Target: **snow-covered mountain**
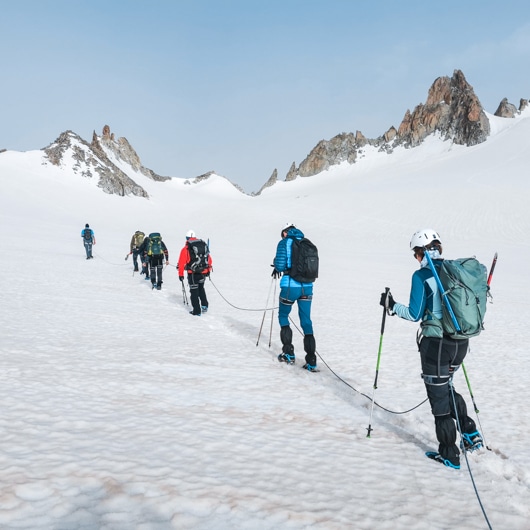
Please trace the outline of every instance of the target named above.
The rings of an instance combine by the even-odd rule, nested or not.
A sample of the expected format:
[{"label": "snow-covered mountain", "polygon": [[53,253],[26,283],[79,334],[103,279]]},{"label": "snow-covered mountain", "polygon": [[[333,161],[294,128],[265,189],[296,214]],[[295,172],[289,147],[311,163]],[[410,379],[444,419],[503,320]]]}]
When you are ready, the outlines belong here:
[{"label": "snow-covered mountain", "polygon": [[[530,398],[526,324],[530,218],[528,211],[530,152],[530,109],[508,119],[489,115],[489,140],[469,147],[452,143],[433,133],[412,150],[398,145],[390,155],[368,144],[353,164],[344,162],[314,176],[276,183],[254,198],[241,193],[225,179],[214,174],[203,180],[155,180],[106,150],[106,156],[147,194],[103,194],[96,181],[71,170],[80,161],[64,156],[60,165],[50,164],[41,151],[0,153],[0,226],[6,246],[1,254],[0,414],[0,527],[12,529],[250,528],[261,529],[393,529],[504,528],[527,530],[530,519],[530,457],[526,403]],[[380,292],[390,286],[395,299],[406,303],[415,266],[408,247],[411,233],[430,225],[442,235],[446,257],[476,256],[488,266],[496,250],[499,254],[484,333],[473,340],[466,366],[488,450],[471,456],[458,472],[427,460],[422,453],[436,447],[433,420],[425,399],[415,339],[415,324],[387,317],[377,389],[373,389],[381,322]],[[280,340],[275,308],[278,291],[271,277],[271,263],[282,226],[289,221],[298,225],[319,248],[321,268],[315,287],[313,318],[321,373],[313,374],[276,362]],[[189,228],[210,242],[215,269],[206,286],[211,308],[202,318],[190,317],[174,265]],[[133,232],[161,232],[171,255],[162,291],[152,291],[125,259]],[[80,231],[88,221],[96,233],[95,260],[85,260]],[[454,382],[474,411],[462,372]],[[370,439],[366,435],[372,394],[376,402]],[[302,339],[294,326],[296,352],[301,362]]]}]

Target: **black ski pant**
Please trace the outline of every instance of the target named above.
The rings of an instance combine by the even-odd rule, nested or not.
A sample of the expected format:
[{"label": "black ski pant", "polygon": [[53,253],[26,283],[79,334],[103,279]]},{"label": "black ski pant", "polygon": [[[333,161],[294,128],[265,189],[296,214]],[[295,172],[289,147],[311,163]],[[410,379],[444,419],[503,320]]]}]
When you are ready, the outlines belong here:
[{"label": "black ski pant", "polygon": [[188,272],[188,282],[190,290],[190,298],[193,309],[193,314],[197,315],[201,314],[201,307],[208,308],[208,301],[207,299],[204,285],[205,281],[205,277],[202,273],[198,273]]},{"label": "black ski pant", "polygon": [[150,275],[151,283],[161,286],[162,282],[162,274],[164,262],[164,254],[154,255],[150,256],[149,265],[150,263]]},{"label": "black ski pant", "polygon": [[460,453],[456,444],[457,432],[455,421],[458,417],[460,432],[465,433],[472,433],[476,431],[475,422],[468,416],[466,403],[460,394],[455,391],[453,384],[453,375],[463,362],[469,347],[468,340],[456,340],[446,337],[442,339],[423,337],[420,343],[420,352],[422,368],[422,374],[435,423],[436,434],[439,444],[439,452],[442,457],[457,465],[460,463],[459,457]]}]

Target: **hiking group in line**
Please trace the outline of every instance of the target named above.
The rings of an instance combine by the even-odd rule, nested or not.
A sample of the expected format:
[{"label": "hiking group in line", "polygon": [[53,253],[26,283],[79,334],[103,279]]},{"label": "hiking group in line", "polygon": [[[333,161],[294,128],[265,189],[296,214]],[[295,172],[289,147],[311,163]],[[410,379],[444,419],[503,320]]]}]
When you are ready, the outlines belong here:
[{"label": "hiking group in line", "polygon": [[[209,276],[212,269],[212,259],[207,243],[197,238],[193,230],[189,230],[186,235],[186,242],[181,250],[177,266],[180,281],[184,282],[184,274],[187,274],[188,283],[190,291],[190,297],[193,309],[190,313],[195,316],[199,316],[208,310],[208,302],[204,286],[205,278]],[[145,279],[151,281],[153,288],[162,290],[164,261],[166,266],[169,264],[169,252],[159,232],[150,233],[147,237],[142,231],[138,230],[132,236],[130,244],[130,252],[133,256],[134,270],[139,271],[137,259],[140,258],[142,269],[141,274],[145,274]]]},{"label": "hiking group in line", "polygon": [[[442,292],[439,274],[444,268],[441,237],[434,229],[423,229],[413,234],[410,247],[420,268],[413,273],[408,305],[396,302],[389,289],[381,294],[380,303],[389,315],[421,323],[417,341],[421,364],[421,374],[434,418],[435,431],[439,444],[438,451],[427,452],[426,456],[450,468],[460,469],[460,451],[456,444],[457,432],[461,434],[460,450],[475,451],[483,446],[483,441],[474,421],[468,416],[465,399],[454,390],[453,375],[461,366],[469,350],[469,337],[480,333],[485,310],[478,311],[479,329],[467,334],[447,330],[445,315],[447,305],[446,294]],[[278,314],[282,352],[278,356],[278,361],[294,365],[296,359],[292,330],[289,323],[291,308],[297,303],[299,320],[303,331],[304,369],[310,372],[318,372],[315,340],[311,318],[313,283],[318,276],[318,250],[293,223],[288,223],[281,229],[281,239],[277,245],[272,274],[273,280],[280,279],[279,309]],[[193,229],[186,233],[186,242],[180,252],[177,268],[180,282],[187,276],[192,308],[191,315],[198,316],[208,311],[208,302],[204,286],[205,280],[212,270],[212,260],[207,243],[197,238]],[[145,279],[151,281],[153,288],[161,290],[163,265],[169,265],[169,252],[159,233],[155,232],[148,235],[136,230],[130,242],[130,252],[133,256],[134,270],[139,271],[138,258],[140,259]],[[82,235],[88,259],[92,258],[91,249],[95,241],[93,232],[87,223]],[[485,279],[487,270],[479,263],[480,270],[476,275],[484,304],[489,285]]]}]

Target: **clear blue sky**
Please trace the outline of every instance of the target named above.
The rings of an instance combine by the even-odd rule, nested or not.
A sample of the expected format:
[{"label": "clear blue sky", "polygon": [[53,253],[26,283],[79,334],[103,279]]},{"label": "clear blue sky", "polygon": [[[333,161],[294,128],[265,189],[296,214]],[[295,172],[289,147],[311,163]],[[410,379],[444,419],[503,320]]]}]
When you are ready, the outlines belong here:
[{"label": "clear blue sky", "polygon": [[280,180],[284,178],[292,162],[299,164],[319,140],[358,130],[373,139],[401,122],[405,111],[425,101],[431,82],[460,68],[488,112],[494,112],[503,97],[518,106],[520,98],[530,98],[530,12],[527,1],[447,0],[442,3],[428,0],[196,0],[0,0],[0,40],[2,60],[0,148],[24,151],[43,148],[55,140],[63,130],[72,130],[90,142],[94,129],[99,134],[106,123],[116,135],[126,137],[139,154],[143,164],[161,175],[191,178],[213,169],[249,191],[257,191],[277,167]]}]

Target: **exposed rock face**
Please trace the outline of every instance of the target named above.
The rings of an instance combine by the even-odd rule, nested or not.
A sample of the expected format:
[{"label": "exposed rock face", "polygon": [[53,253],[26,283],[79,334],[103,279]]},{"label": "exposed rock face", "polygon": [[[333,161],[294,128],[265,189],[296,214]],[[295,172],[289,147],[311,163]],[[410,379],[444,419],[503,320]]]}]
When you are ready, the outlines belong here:
[{"label": "exposed rock face", "polygon": [[302,177],[312,176],[325,170],[331,166],[346,161],[350,163],[354,163],[357,157],[357,149],[356,136],[351,133],[342,133],[327,141],[322,139],[304,161],[300,165],[298,169],[297,174]]},{"label": "exposed rock face", "polygon": [[285,181],[290,181],[296,179],[296,166],[295,162],[293,162],[285,178]]},{"label": "exposed rock face", "polygon": [[517,113],[517,109],[514,104],[509,103],[507,98],[503,98],[494,114],[496,116],[506,118],[514,118]]},{"label": "exposed rock face", "polygon": [[128,195],[130,194],[147,198],[148,194],[142,187],[138,185],[113,163],[109,159],[97,142],[90,145],[72,131],[66,131],[61,134],[57,140],[44,149],[45,156],[52,165],[61,166],[65,158],[71,157],[75,162],[72,170],[86,178],[100,177],[97,185],[109,194]]},{"label": "exposed rock face", "polygon": [[420,145],[427,136],[438,131],[445,140],[450,140],[457,144],[470,146],[485,142],[490,132],[490,124],[478,98],[460,70],[455,70],[452,77],[438,77],[429,89],[426,103],[418,105],[413,111],[407,110],[399,128],[391,127],[378,139],[366,139],[361,132],[340,134],[328,141],[322,139],[295,171],[290,170],[288,175],[290,180],[298,176],[306,177],[314,175],[344,161],[351,163],[356,161],[359,149],[369,144],[389,153],[397,146],[414,147]]},{"label": "exposed rock face", "polygon": [[254,195],[259,195],[265,189],[274,185],[277,181],[278,177],[278,173],[276,167],[270,177],[267,181],[260,189],[257,193],[253,194]]},{"label": "exposed rock face", "polygon": [[225,177],[219,175],[214,171],[208,171],[208,172],[189,180],[185,180],[184,184],[187,185],[196,184],[200,182],[204,181],[208,179],[214,175],[216,175],[226,180],[239,191],[243,193],[245,192],[243,190],[239,185],[235,184]]},{"label": "exposed rock face", "polygon": [[521,97],[520,102],[519,110],[520,112],[523,111],[528,105],[528,99],[522,99]]},{"label": "exposed rock face", "polygon": [[490,124],[478,98],[460,70],[455,70],[452,77],[440,77],[435,80],[429,91],[426,103],[418,105],[412,113],[407,112],[398,130],[397,143],[412,147],[419,145],[428,135],[436,131],[440,132],[445,140],[451,140],[457,144],[470,146],[485,142],[490,132]]},{"label": "exposed rock face", "polygon": [[136,152],[129,143],[126,138],[121,137],[116,141],[113,133],[111,133],[109,125],[104,125],[101,138],[98,139],[94,131],[92,145],[96,150],[102,146],[103,146],[114,154],[117,159],[125,162],[131,166],[136,171],[138,171],[149,178],[156,181],[165,181],[170,179],[170,177],[163,177],[158,175],[151,170],[142,165],[139,157]]}]

